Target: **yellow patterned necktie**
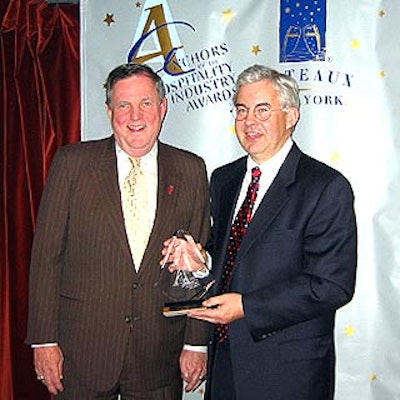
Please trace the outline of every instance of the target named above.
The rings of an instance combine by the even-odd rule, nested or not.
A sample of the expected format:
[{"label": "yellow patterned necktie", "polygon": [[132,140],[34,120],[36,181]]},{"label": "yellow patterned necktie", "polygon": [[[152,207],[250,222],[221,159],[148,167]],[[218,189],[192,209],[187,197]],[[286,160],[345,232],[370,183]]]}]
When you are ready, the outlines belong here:
[{"label": "yellow patterned necktie", "polygon": [[133,166],[124,181],[122,192],[122,205],[125,223],[126,233],[134,262],[136,271],[138,271],[140,265],[146,248],[150,232],[149,223],[149,214],[147,196],[147,189],[146,178],[140,167],[140,158],[128,158]]}]

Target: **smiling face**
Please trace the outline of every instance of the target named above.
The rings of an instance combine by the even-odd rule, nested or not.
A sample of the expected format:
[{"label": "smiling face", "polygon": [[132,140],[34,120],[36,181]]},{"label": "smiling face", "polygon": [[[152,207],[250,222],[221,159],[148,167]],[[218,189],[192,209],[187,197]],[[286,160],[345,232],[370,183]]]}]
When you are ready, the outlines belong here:
[{"label": "smiling face", "polygon": [[[256,163],[261,163],[269,159],[279,151],[290,136],[293,128],[296,124],[299,118],[299,110],[295,107],[290,107],[282,109],[282,105],[278,90],[273,85],[269,80],[262,80],[257,82],[242,85],[239,90],[236,99],[236,109],[244,107],[249,110],[246,117],[242,120],[235,120],[235,126],[238,139],[242,147],[251,157]],[[267,107],[272,111],[269,119],[262,121],[256,118],[254,110],[257,106],[264,108]]]},{"label": "smiling face", "polygon": [[110,120],[116,141],[125,152],[134,157],[141,157],[148,153],[152,148],[158,137],[167,109],[167,99],[160,100],[154,81],[149,77],[143,74],[139,74],[117,81],[111,91],[110,102],[106,107],[107,113]]}]

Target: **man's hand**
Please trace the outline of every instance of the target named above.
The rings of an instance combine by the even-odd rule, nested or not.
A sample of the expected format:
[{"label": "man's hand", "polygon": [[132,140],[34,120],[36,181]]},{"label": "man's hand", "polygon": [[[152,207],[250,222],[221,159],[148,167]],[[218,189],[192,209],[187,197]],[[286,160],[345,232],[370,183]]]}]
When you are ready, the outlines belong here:
[{"label": "man's hand", "polygon": [[212,297],[202,303],[207,309],[191,311],[187,316],[213,323],[228,324],[244,317],[244,313],[242,301],[242,295],[238,293],[228,293]]},{"label": "man's hand", "polygon": [[186,350],[182,350],[180,357],[180,365],[182,378],[187,384],[185,388],[185,392],[194,391],[203,381],[206,375],[207,361],[207,354],[202,352],[198,352]]},{"label": "man's hand", "polygon": [[162,252],[163,257],[160,263],[164,268],[167,264],[171,273],[177,270],[184,270],[193,272],[203,270],[207,267],[205,266],[206,258],[206,253],[200,243],[196,243],[191,235],[187,233],[182,238],[174,236],[164,242]]},{"label": "man's hand", "polygon": [[34,348],[34,365],[37,377],[47,388],[50,393],[54,395],[63,391],[63,386],[61,381],[63,377],[63,360],[64,360],[62,352],[59,346],[56,345],[52,346],[47,346]]}]

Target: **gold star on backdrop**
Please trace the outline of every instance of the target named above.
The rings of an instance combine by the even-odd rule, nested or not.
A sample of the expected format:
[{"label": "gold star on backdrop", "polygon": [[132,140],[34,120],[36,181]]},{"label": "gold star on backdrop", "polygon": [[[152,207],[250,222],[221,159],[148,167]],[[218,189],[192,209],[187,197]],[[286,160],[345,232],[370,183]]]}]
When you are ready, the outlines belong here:
[{"label": "gold star on backdrop", "polygon": [[370,376],[370,381],[376,381],[378,378],[377,374],[375,373],[371,373]]},{"label": "gold star on backdrop", "polygon": [[357,49],[360,48],[361,44],[359,40],[355,39],[351,42],[351,46],[353,49]]},{"label": "gold star on backdrop", "polygon": [[345,335],[348,336],[354,336],[356,332],[356,331],[355,327],[351,325],[347,325],[344,330]]},{"label": "gold star on backdrop", "polygon": [[229,23],[234,17],[237,14],[231,10],[233,9],[227,9],[222,11],[222,18],[225,22]]},{"label": "gold star on backdrop", "polygon": [[252,48],[252,53],[253,53],[257,56],[259,52],[261,52],[260,46],[258,45],[253,45]]},{"label": "gold star on backdrop", "polygon": [[382,70],[382,72],[381,70],[379,74],[380,78],[382,78],[382,79],[386,77],[386,75],[385,71]]},{"label": "gold star on backdrop", "polygon": [[378,17],[382,17],[386,16],[386,12],[384,10],[380,10],[378,15],[380,16]]},{"label": "gold star on backdrop", "polygon": [[106,13],[106,16],[104,20],[103,21],[109,26],[113,23],[115,23],[114,16],[114,14],[110,14]]}]

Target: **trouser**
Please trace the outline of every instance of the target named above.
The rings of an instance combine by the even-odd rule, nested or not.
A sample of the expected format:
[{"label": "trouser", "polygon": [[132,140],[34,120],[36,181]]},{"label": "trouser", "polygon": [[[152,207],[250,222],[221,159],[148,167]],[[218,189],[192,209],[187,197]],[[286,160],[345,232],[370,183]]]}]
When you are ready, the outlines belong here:
[{"label": "trouser", "polygon": [[71,371],[65,370],[64,391],[55,397],[55,400],[149,400],[182,400],[182,380],[178,376],[175,381],[171,382],[167,385],[153,390],[143,391],[138,391],[138,383],[142,379],[137,373],[138,368],[134,365],[133,354],[133,346],[135,346],[133,335],[131,335],[127,348],[127,351],[119,380],[109,389],[100,391],[90,385],[90,387],[79,379],[78,375]]}]

